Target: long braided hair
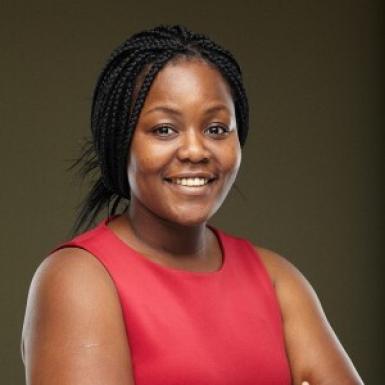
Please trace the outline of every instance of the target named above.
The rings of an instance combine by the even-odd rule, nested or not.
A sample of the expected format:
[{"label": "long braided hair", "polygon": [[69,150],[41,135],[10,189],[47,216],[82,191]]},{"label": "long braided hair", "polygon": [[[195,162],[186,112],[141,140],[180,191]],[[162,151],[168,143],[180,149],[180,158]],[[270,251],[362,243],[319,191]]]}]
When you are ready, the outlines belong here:
[{"label": "long braided hair", "polygon": [[167,26],[162,25],[134,34],[113,51],[97,81],[93,96],[91,116],[91,127],[92,137],[86,140],[80,156],[68,169],[79,167],[78,173],[81,178],[93,176],[92,187],[79,207],[72,235],[76,234],[85,225],[86,229],[93,224],[97,215],[106,206],[108,210],[108,216],[114,215],[121,199],[130,200],[130,189],[128,182],[126,166],[130,142],[142,108],[150,87],[159,71],[171,60],[181,57],[199,57],[215,67],[227,81],[230,87],[234,103],[239,140],[242,148],[247,137],[249,116],[247,95],[243,86],[240,66],[230,52],[217,44],[203,34],[195,33],[180,25]]}]

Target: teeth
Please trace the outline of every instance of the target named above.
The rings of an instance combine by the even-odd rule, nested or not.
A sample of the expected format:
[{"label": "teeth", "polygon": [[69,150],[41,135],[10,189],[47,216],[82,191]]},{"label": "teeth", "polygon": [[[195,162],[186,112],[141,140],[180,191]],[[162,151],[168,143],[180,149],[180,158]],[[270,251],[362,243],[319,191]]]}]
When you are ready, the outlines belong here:
[{"label": "teeth", "polygon": [[204,185],[208,183],[208,179],[206,178],[200,178],[196,177],[198,178],[177,178],[173,180],[174,183],[185,186],[200,186]]}]

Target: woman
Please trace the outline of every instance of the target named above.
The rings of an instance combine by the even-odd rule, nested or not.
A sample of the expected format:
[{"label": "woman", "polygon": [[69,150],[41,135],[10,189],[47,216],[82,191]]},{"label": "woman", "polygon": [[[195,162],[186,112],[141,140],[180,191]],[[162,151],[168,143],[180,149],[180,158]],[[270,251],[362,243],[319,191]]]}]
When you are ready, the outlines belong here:
[{"label": "woman", "polygon": [[[113,208],[105,220],[55,249],[38,268],[31,285],[23,330],[23,356],[28,384],[102,384],[106,385],[149,384],[280,384],[362,384],[360,378],[333,332],[310,285],[297,269],[281,256],[210,226],[206,223],[219,208],[233,185],[241,162],[241,149],[246,140],[248,127],[248,105],[238,64],[230,53],[202,35],[193,33],[182,26],[162,26],[134,35],[113,52],[97,83],[92,108],[92,140],[81,158],[85,175],[100,169],[100,175],[86,200],[76,226],[77,231],[88,220],[89,226],[99,211],[113,200]],[[130,202],[119,216],[115,212],[122,198]]]}]

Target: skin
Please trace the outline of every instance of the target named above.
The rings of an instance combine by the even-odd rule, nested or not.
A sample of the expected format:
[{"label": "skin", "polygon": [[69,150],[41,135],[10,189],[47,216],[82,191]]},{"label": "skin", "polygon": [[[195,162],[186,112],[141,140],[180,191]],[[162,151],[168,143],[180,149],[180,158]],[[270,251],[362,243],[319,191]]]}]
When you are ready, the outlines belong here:
[{"label": "skin", "polygon": [[[128,211],[109,223],[109,227],[122,239],[144,255],[163,265],[192,271],[214,271],[220,268],[222,261],[221,251],[216,238],[205,224],[220,207],[235,180],[241,161],[241,151],[237,134],[234,107],[229,87],[219,73],[208,64],[196,59],[170,62],[157,76],[149,93],[139,119],[131,145],[127,167],[127,175],[131,190],[132,200]],[[133,385],[130,349],[128,345],[118,296],[109,275],[98,261],[85,250],[74,248],[65,248],[53,253],[44,260],[35,273],[30,288],[23,331],[23,358],[26,369],[27,384],[88,385]],[[271,251],[255,246],[269,273],[277,294],[283,318],[287,352],[294,384],[329,385],[362,384],[361,380],[328,323],[315,293],[310,284],[296,268],[284,258]],[[217,176],[203,195],[183,194],[164,179],[169,176],[191,171],[205,171]]]}]

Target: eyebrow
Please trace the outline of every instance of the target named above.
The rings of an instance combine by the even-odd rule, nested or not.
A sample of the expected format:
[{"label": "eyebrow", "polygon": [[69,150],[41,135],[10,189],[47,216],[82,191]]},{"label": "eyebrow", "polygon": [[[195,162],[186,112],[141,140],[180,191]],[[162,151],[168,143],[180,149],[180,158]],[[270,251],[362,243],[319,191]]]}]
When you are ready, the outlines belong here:
[{"label": "eyebrow", "polygon": [[[145,114],[146,115],[153,112],[159,111],[175,115],[181,116],[182,114],[179,110],[166,106],[157,106],[147,111]],[[229,109],[224,105],[216,105],[214,106],[209,108],[205,110],[204,114],[207,115],[211,113],[216,112],[222,110],[229,112]]]}]

